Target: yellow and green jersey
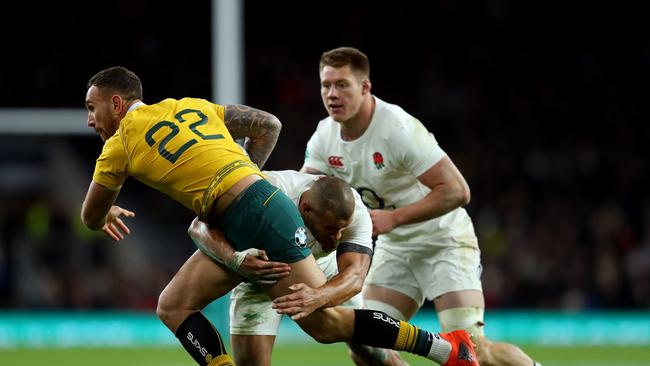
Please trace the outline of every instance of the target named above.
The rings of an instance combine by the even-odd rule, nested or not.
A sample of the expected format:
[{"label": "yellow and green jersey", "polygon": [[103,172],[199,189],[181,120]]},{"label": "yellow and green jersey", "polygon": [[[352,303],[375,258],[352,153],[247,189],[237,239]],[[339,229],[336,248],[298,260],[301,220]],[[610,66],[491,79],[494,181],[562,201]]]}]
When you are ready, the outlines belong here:
[{"label": "yellow and green jersey", "polygon": [[190,209],[204,219],[209,212],[213,202],[242,178],[251,174],[263,175],[245,152],[232,138],[224,123],[224,107],[203,99],[185,98],[180,100],[168,99],[153,105],[143,105],[127,113],[115,134],[105,142],[102,153],[97,160],[93,180],[97,183],[109,189],[116,190],[120,188],[127,176],[131,176],[168,195]]}]

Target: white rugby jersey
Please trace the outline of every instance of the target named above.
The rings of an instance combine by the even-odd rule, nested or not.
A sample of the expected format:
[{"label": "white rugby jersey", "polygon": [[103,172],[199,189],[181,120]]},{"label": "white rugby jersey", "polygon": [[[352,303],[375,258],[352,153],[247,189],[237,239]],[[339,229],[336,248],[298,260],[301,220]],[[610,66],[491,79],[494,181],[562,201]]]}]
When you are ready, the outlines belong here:
[{"label": "white rugby jersey", "polygon": [[[415,118],[396,105],[387,103],[374,96],[376,103],[375,110],[370,124],[362,136],[352,141],[344,141],[341,137],[340,124],[328,117],[320,121],[317,128],[308,143],[305,155],[305,166],[342,179],[355,188],[368,208],[375,209],[393,209],[411,204],[421,199],[430,192],[429,188],[419,182],[417,178],[442,159],[446,154],[437,142],[434,136]],[[467,236],[470,229],[473,235],[471,220],[463,208],[458,208],[442,216],[423,222],[399,226],[389,233],[379,236],[379,242],[387,241],[392,242],[405,241],[427,243],[438,245],[436,239],[452,236]]]},{"label": "white rugby jersey", "polygon": [[[263,171],[269,182],[278,188],[283,192],[298,206],[301,195],[310,188],[313,183],[321,177],[317,175],[307,174],[289,170],[283,171]],[[342,231],[341,235],[340,243],[346,242],[368,247],[372,251],[372,222],[366,207],[357,193],[353,191],[355,199],[355,209],[351,224]],[[326,253],[307,227],[307,245],[317,259],[327,256],[330,252]],[[331,256],[327,257],[336,260],[335,253]],[[319,265],[321,265],[321,260],[318,260]]]}]

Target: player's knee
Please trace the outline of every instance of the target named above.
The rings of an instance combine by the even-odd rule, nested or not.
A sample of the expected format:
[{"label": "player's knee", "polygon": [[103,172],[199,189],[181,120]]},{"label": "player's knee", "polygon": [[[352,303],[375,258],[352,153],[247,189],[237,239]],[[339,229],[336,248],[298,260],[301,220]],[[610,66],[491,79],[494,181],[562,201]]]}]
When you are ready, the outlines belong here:
[{"label": "player's knee", "polygon": [[173,312],[171,308],[168,307],[161,293],[156,309],[156,313],[157,315],[163,323],[167,324],[168,321],[171,317],[172,312]]},{"label": "player's knee", "polygon": [[320,326],[311,326],[305,329],[310,336],[315,340],[320,343],[327,344],[338,342],[343,340],[339,332],[338,328],[335,324],[326,321]]},{"label": "player's knee", "polygon": [[235,364],[238,366],[259,366],[270,365],[270,362],[266,362],[260,355],[254,352],[240,352],[235,354]]},{"label": "player's knee", "polygon": [[302,329],[307,333],[315,340],[320,343],[328,344],[347,340],[352,331],[348,323],[350,319],[345,316],[353,314],[350,312],[345,312],[350,309],[337,308],[325,308],[317,310],[308,317],[300,320],[298,322]]},{"label": "player's knee", "polygon": [[315,340],[320,343],[327,344],[335,343],[339,341],[340,341],[340,337],[338,337],[334,334],[323,330],[318,329],[320,330],[313,330],[310,332],[310,336]]},{"label": "player's knee", "polygon": [[358,366],[379,365],[384,365],[382,358],[373,353],[374,350],[381,350],[368,346],[351,343],[349,343],[349,353],[350,357],[354,363]]},{"label": "player's knee", "polygon": [[156,313],[159,318],[169,329],[177,328],[173,325],[178,322],[174,320],[176,319],[178,312],[178,310],[171,296],[167,296],[165,290],[159,295],[158,303],[156,309]]},{"label": "player's knee", "polygon": [[351,359],[354,363],[355,365],[360,366],[367,366],[367,365],[359,355],[357,355],[353,349],[349,349],[348,352]]}]

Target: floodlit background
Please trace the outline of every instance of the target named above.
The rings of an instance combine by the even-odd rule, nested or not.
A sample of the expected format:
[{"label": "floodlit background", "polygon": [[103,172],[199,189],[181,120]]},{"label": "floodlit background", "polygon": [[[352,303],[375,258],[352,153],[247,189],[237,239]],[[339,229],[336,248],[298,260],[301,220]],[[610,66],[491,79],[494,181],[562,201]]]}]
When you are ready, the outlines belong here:
[{"label": "floodlit background", "polygon": [[[132,347],[157,347],[140,352],[151,362],[165,350],[178,356],[178,362],[165,355],[158,364],[193,364],[154,315],[158,294],[195,247],[184,233],[193,216],[178,204],[136,181],[127,181],[118,203],[138,213],[129,223],[133,233],[119,245],[83,228],[77,217],[102,141],[86,127],[83,106],[88,78],[102,68],[120,64],[136,72],[143,81],[145,102],[154,103],[168,97],[200,97],[223,103],[237,101],[274,113],[283,123],[282,135],[266,169],[299,169],[304,148],[318,121],[326,116],[319,94],[318,63],[321,52],[340,46],[357,46],[370,57],[374,95],[401,106],[427,126],[466,177],[473,194],[469,207],[482,249],[484,291],[487,303],[487,334],[492,338],[517,342],[545,364],[648,364],[650,355],[650,197],[648,104],[650,75],[650,33],[643,23],[641,10],[621,5],[557,5],[506,0],[401,2],[389,6],[376,2],[317,3],[222,0],[222,4],[240,6],[241,43],[232,31],[217,33],[235,52],[216,48],[217,1],[186,1],[181,4],[152,1],[135,1],[17,3],[14,12],[4,14],[0,77],[0,364],[35,365],[25,355],[56,349],[43,357],[69,364],[80,356],[65,348],[93,346],[131,360]],[[296,350],[315,344],[288,321],[281,332],[278,364],[305,363]],[[238,57],[242,83],[219,88],[218,67],[233,54]],[[224,300],[207,311],[223,333],[228,331]],[[437,328],[432,307],[426,306],[415,323]],[[341,364],[350,364],[341,348]],[[330,346],[315,346],[314,350],[331,350]],[[573,353],[569,347],[588,347]]]}]

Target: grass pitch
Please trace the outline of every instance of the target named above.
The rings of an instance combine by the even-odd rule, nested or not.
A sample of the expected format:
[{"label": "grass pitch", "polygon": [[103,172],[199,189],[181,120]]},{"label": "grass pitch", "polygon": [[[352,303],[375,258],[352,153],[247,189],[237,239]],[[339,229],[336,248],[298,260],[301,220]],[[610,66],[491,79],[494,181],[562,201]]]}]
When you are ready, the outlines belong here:
[{"label": "grass pitch", "polygon": [[[57,366],[191,366],[196,364],[180,347],[168,348],[87,348],[65,349],[0,349],[0,366],[38,366],[42,365]],[[630,366],[650,366],[650,347],[557,347],[523,346],[524,350],[545,366],[603,366],[607,365]],[[273,356],[273,364],[279,366],[350,366],[355,365],[348,359],[346,347],[342,344],[326,345],[308,343],[292,345],[283,344],[276,347]],[[418,357],[403,353],[403,357],[413,366],[433,365],[433,363]]]}]

